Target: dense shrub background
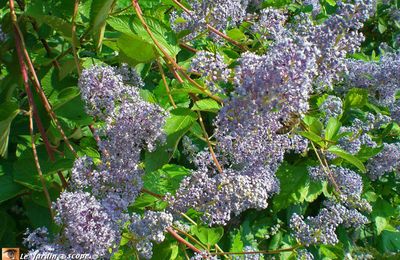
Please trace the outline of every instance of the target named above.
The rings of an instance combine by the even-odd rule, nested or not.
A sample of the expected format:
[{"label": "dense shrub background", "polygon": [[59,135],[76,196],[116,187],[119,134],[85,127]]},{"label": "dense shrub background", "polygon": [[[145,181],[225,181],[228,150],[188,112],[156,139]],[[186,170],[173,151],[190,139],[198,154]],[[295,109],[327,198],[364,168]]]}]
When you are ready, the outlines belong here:
[{"label": "dense shrub background", "polygon": [[[284,9],[291,23],[303,13],[310,15],[320,7],[314,23],[322,23],[337,11],[339,5],[332,0],[313,2],[289,1],[282,0],[252,1],[248,9],[253,15],[244,19],[245,10],[237,9],[238,23],[225,27],[214,21],[214,27],[227,35],[228,40],[211,32],[199,17],[198,27],[181,29],[182,9],[171,0],[140,0],[139,3],[149,29],[159,45],[150,37],[129,0],[88,0],[74,1],[52,0],[15,0],[17,24],[24,41],[18,44],[18,31],[13,25],[9,2],[1,1],[0,69],[0,247],[27,247],[22,244],[26,231],[46,226],[53,238],[64,229],[55,223],[51,215],[46,190],[52,202],[56,202],[66,185],[63,181],[71,182],[71,171],[76,158],[57,126],[57,121],[78,157],[89,156],[98,164],[104,155],[93,130],[104,127],[104,118],[87,107],[96,92],[85,88],[91,81],[89,68],[95,65],[128,66],[134,68],[142,79],[128,84],[140,88],[132,104],[151,114],[157,111],[144,125],[140,136],[130,141],[141,143],[134,147],[143,171],[143,190],[133,196],[136,200],[128,209],[129,214],[139,217],[147,212],[163,212],[168,206],[164,195],[175,194],[185,176],[207,172],[214,162],[210,156],[196,157],[202,151],[208,151],[207,137],[219,156],[219,148],[229,150],[229,142],[217,142],[228,127],[216,130],[216,122],[226,127],[221,115],[229,116],[229,98],[237,87],[233,79],[241,63],[243,76],[252,65],[241,62],[240,57],[252,57],[247,51],[260,55],[274,55],[267,51],[273,41],[252,29],[266,8]],[[395,0],[378,0],[374,15],[367,20],[360,31],[366,36],[360,48],[348,53],[346,58],[377,63],[384,57],[395,57],[374,70],[372,87],[364,88],[356,72],[370,69],[364,64],[351,66],[356,77],[329,81],[329,87],[316,90],[310,96],[308,110],[279,131],[286,133],[290,131],[309,140],[308,149],[299,153],[287,152],[276,173],[280,186],[279,192],[271,192],[267,208],[260,210],[250,209],[225,219],[217,215],[218,204],[207,219],[200,210],[189,209],[184,217],[173,223],[180,236],[201,249],[212,253],[260,251],[260,254],[228,255],[224,257],[295,259],[307,250],[317,259],[398,259],[400,255],[400,180],[400,153],[399,100],[388,104],[380,101],[387,91],[400,89],[397,79],[400,74],[399,56],[396,52],[400,46],[400,3]],[[330,153],[329,166],[340,175],[340,166],[352,170],[361,176],[363,188],[361,198],[372,206],[365,225],[349,228],[342,224],[335,230],[339,243],[313,243],[308,247],[296,240],[291,219],[293,215],[317,216],[328,198],[335,198],[337,191],[329,178],[312,179],[310,167],[319,167],[318,155]],[[363,146],[352,154],[338,148],[340,138],[344,138],[356,119],[367,121],[370,114],[383,117],[382,123],[367,130],[374,147]],[[185,259],[193,256],[193,250],[187,248],[170,233],[153,246],[153,259]],[[43,92],[51,106],[49,112],[30,72],[28,87],[33,94],[28,93],[23,81],[16,45],[25,48],[31,59]],[[114,250],[111,259],[134,259],[139,256],[134,236],[126,224],[121,240]],[[166,53],[192,77],[180,83],[174,76],[171,62],[166,59]],[[164,131],[166,141],[156,143],[152,150],[151,142],[159,138],[157,126],[167,121]],[[215,67],[208,68],[210,58],[207,53],[219,54]],[[238,7],[226,1],[217,1],[226,10]],[[30,101],[35,103],[37,116],[29,117]],[[155,229],[164,224],[146,223],[145,219],[137,222]],[[253,159],[245,150],[241,159],[246,163]],[[392,85],[388,86],[384,75],[394,75]],[[91,200],[82,196],[73,198],[76,203]],[[376,169],[386,165],[391,169],[378,174]],[[346,144],[359,137],[347,135]],[[34,118],[33,133],[30,132],[30,118]],[[234,158],[220,158],[221,165]],[[36,156],[44,178],[39,176]],[[177,193],[191,203],[182,190]],[[169,216],[155,215],[167,222]],[[121,141],[121,151],[129,151]],[[181,1],[189,8],[192,1]],[[255,164],[248,171],[259,171]],[[198,86],[207,86],[208,90],[199,90]],[[209,226],[210,219],[214,219],[216,225]],[[37,156],[32,151],[32,137]],[[43,125],[43,132],[39,130],[38,121]],[[179,197],[171,202],[180,204]],[[125,99],[117,96],[117,103]],[[203,160],[200,168],[196,160]],[[57,209],[62,212],[61,201]],[[90,210],[97,211],[92,203]]]}]

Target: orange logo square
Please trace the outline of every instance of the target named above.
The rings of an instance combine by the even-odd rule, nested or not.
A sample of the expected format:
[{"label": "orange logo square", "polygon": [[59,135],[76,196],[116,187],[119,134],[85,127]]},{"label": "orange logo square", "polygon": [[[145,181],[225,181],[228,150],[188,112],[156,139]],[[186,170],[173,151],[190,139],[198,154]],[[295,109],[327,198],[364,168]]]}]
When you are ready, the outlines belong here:
[{"label": "orange logo square", "polygon": [[20,252],[19,248],[2,248],[2,260],[20,260]]}]

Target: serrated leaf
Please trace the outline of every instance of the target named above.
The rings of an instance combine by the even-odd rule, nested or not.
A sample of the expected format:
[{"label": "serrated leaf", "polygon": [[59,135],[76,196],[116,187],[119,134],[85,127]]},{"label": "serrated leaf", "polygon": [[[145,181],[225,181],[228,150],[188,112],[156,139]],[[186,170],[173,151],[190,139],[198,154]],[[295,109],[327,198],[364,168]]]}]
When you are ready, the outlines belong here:
[{"label": "serrated leaf", "polygon": [[286,185],[281,185],[281,189],[279,193],[273,197],[273,208],[278,211],[282,209],[286,208],[291,205],[301,203],[307,200],[312,201],[322,193],[323,184],[319,183],[311,183],[306,165],[293,166],[285,162],[279,168],[276,174],[280,182]]},{"label": "serrated leaf", "polygon": [[[134,36],[138,37],[149,45],[154,46],[154,40],[150,37],[138,18],[127,15],[121,15],[123,16],[112,17],[107,20],[108,24],[116,30],[130,36]],[[144,18],[149,28],[160,45],[171,57],[175,57],[180,50],[175,34],[165,25],[158,20],[152,17],[145,17]],[[164,54],[157,48],[153,47],[153,48],[162,55]]]},{"label": "serrated leaf", "polygon": [[91,29],[95,31],[99,29],[105,22],[111,9],[114,0],[92,0],[90,11],[90,21]]},{"label": "serrated leaf", "polygon": [[366,169],[363,163],[358,159],[357,158],[346,151],[337,146],[330,146],[328,149],[328,151],[336,155],[350,163],[357,167],[361,172],[366,173]]}]

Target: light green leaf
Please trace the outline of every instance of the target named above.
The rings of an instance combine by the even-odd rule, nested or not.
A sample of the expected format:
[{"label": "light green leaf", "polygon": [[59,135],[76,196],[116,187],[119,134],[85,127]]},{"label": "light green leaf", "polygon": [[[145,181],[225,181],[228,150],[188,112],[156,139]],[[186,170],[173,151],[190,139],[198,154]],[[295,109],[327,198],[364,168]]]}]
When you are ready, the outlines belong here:
[{"label": "light green leaf", "polygon": [[217,101],[216,101],[212,99],[204,99],[196,102],[192,108],[192,110],[199,111],[215,112],[214,113],[218,112],[221,107],[220,106]]},{"label": "light green leaf", "polygon": [[323,141],[321,137],[313,132],[308,132],[303,131],[299,132],[300,135],[320,145],[321,146],[323,146]]},{"label": "light green leaf", "polygon": [[131,64],[136,62],[137,63],[148,62],[156,58],[157,53],[153,46],[149,44],[138,36],[124,34],[118,39],[117,43],[120,50],[121,51],[120,58],[124,60],[124,59]]},{"label": "light green leaf", "polygon": [[[124,16],[111,17],[107,20],[108,24],[116,30],[122,33],[130,36],[134,36],[138,37],[149,45],[153,46],[153,48],[160,52],[162,56],[162,52],[157,48],[155,48],[153,39],[149,36],[148,32],[144,28],[140,21],[137,17],[133,17],[129,15],[122,15]],[[175,34],[165,25],[158,20],[152,17],[144,17],[147,24],[153,35],[162,48],[172,57],[176,56],[180,50]]]},{"label": "light green leaf", "polygon": [[158,194],[166,194],[167,192],[173,194],[178,188],[183,178],[190,174],[190,170],[182,166],[176,165],[168,164],[161,167],[163,168],[150,173],[146,173],[143,177],[144,185],[145,188],[154,192]]},{"label": "light green leaf", "polygon": [[325,139],[328,140],[333,140],[334,138],[337,134],[338,133],[341,126],[341,125],[340,121],[335,118],[331,117],[328,122],[325,131]]},{"label": "light green leaf", "polygon": [[223,227],[219,227],[213,228],[208,227],[192,226],[191,231],[195,236],[199,238],[200,242],[201,242],[206,245],[211,246],[217,244],[222,237],[224,233],[224,231]]},{"label": "light green leaf", "polygon": [[358,159],[354,156],[350,154],[346,151],[337,146],[330,146],[328,149],[328,151],[336,155],[350,163],[357,167],[361,172],[365,173],[366,171],[366,169],[363,163]]},{"label": "light green leaf", "polygon": [[345,109],[353,107],[354,108],[361,108],[367,103],[368,99],[368,91],[364,89],[352,88],[347,94],[345,100]]}]

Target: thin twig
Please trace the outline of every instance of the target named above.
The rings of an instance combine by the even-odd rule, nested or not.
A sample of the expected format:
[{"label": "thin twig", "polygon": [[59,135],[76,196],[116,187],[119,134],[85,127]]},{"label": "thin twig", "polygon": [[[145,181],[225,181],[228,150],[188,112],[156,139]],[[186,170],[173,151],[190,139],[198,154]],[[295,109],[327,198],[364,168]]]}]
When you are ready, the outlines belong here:
[{"label": "thin twig", "polygon": [[75,21],[78,13],[80,0],[75,0],[74,7],[73,15],[71,23],[72,25],[72,33],[71,31],[72,37],[72,42],[71,42],[74,59],[78,74],[80,77],[81,72],[81,68],[75,42],[76,36],[76,25]]},{"label": "thin twig", "polygon": [[159,69],[159,70],[161,74],[163,82],[164,85],[168,96],[171,104],[174,108],[178,108],[177,107],[171,94],[170,89],[168,85],[164,71],[160,62],[158,58],[157,60],[157,62]]},{"label": "thin twig", "polygon": [[[216,156],[213,148],[211,143],[209,139],[209,136],[206,130],[201,113],[202,112],[198,111],[197,112],[199,118],[199,122],[201,126],[204,137],[209,149],[210,153],[215,164],[217,168],[220,173],[223,173],[223,170]],[[190,94],[190,95],[194,102],[198,100],[196,96],[192,94]]]},{"label": "thin twig", "polygon": [[33,117],[38,117],[37,112],[32,93],[29,86],[29,80],[26,66],[23,56],[21,43],[22,39],[19,37],[18,33],[17,24],[17,20],[15,12],[14,2],[13,0],[9,0],[10,8],[11,19],[12,19],[15,37],[16,50],[25,89],[28,98],[29,108],[29,128],[30,132],[32,149],[35,163],[40,179],[47,202],[51,216],[54,217],[51,206],[51,201],[41,169],[37,153],[35,142],[33,127]]},{"label": "thin twig", "polygon": [[[50,160],[54,162],[55,160],[53,148],[51,146],[45,130],[35,107],[31,90],[29,86],[28,77],[26,66],[24,59],[24,55],[22,53],[22,49],[26,57],[30,58],[25,47],[23,36],[21,31],[18,25],[14,7],[14,1],[10,0],[10,12],[12,19],[14,29],[15,37],[16,49],[20,64],[21,68],[21,71],[24,71],[22,75],[24,79],[25,89],[29,100],[30,97],[32,101],[32,105],[34,108],[31,112],[34,118],[39,131],[41,135],[47,152],[50,158]],[[66,189],[67,183],[64,177],[59,170],[57,173],[61,181],[64,189],[65,187]],[[28,67],[34,70],[31,61],[27,60],[29,66]],[[35,78],[36,73],[32,73],[32,77]],[[25,75],[26,77],[26,84],[25,81]]]},{"label": "thin twig", "polygon": [[197,253],[202,254],[202,251],[194,246],[189,242],[184,239],[174,230],[170,227],[169,226],[166,230],[180,243],[186,245],[188,248]]},{"label": "thin twig", "polygon": [[175,230],[183,235],[184,235],[194,242],[195,243],[196,243],[204,249],[207,250],[207,247],[204,245],[198,240],[191,235],[184,231],[176,227],[174,227]]},{"label": "thin twig", "polygon": [[39,160],[36,148],[34,135],[33,128],[33,118],[32,114],[35,109],[32,105],[30,111],[29,116],[29,125],[31,138],[31,142],[34,159],[35,165],[41,182],[48,206],[49,211],[52,218],[53,220],[54,216],[54,213],[52,209],[52,204],[50,196],[46,186],[46,183],[44,179]]},{"label": "thin twig", "polygon": [[192,47],[185,43],[181,42],[180,44],[179,42],[180,47],[184,48],[190,51],[190,52],[197,53],[198,51],[198,50]]},{"label": "thin twig", "polygon": [[216,96],[215,96],[206,89],[189,77],[185,72],[167,52],[158,41],[152,32],[144,19],[138,0],[132,0],[132,4],[140,21],[141,22],[143,27],[146,31],[156,46],[167,60],[166,62],[170,64],[179,72],[190,82],[197,88],[201,91],[206,95],[215,100],[218,102],[222,103],[222,99]]},{"label": "thin twig", "polygon": [[[321,166],[330,179],[332,183],[335,187],[335,188],[339,193],[340,191],[339,187],[338,185],[333,177],[333,176],[328,165],[329,164],[325,165],[320,156],[317,149],[316,148],[313,142],[314,141],[310,141],[317,157],[321,165]],[[325,161],[326,163],[326,159],[324,157]]]},{"label": "thin twig", "polygon": [[23,36],[17,23],[16,25],[16,29],[18,33],[21,40],[21,47],[23,48],[24,54],[29,70],[30,71],[33,78],[33,82],[36,90],[46,110],[55,124],[57,129],[58,130],[67,146],[71,151],[74,155],[75,157],[79,157],[78,156],[68,139],[58,120],[56,115],[53,110],[41,86],[40,82],[38,78],[32,62],[25,46]]},{"label": "thin twig", "polygon": [[141,192],[142,190],[142,192],[150,195],[159,199],[164,200],[165,198],[165,197],[159,194],[153,192],[149,190],[142,188]]}]

